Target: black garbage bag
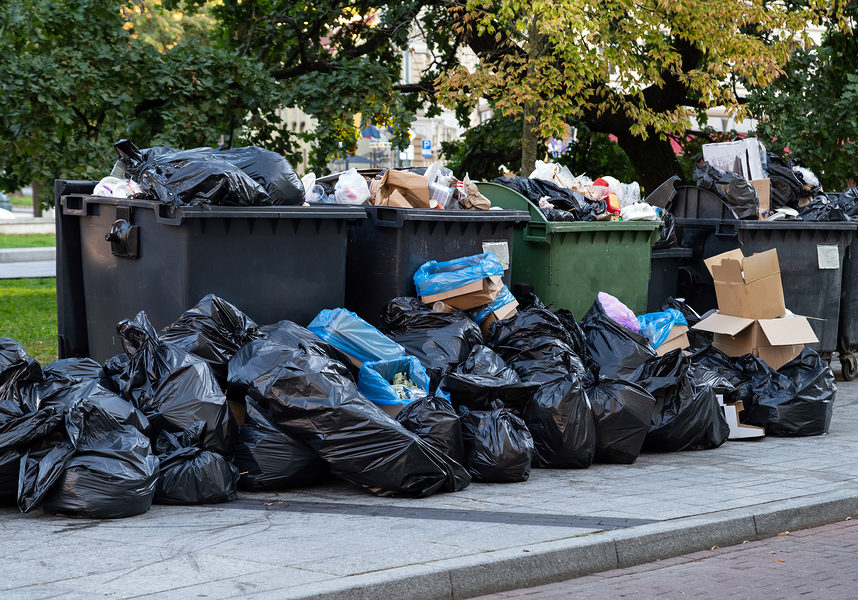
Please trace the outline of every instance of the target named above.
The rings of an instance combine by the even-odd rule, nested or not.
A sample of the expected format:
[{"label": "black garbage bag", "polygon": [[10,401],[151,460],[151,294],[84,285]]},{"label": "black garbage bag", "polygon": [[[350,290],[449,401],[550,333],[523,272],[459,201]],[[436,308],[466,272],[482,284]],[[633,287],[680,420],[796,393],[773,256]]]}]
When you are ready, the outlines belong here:
[{"label": "black garbage bag", "polygon": [[511,286],[511,291],[519,304],[518,309],[520,311],[527,310],[533,308],[546,308],[545,304],[542,301],[535,293],[532,285],[520,283],[516,283]]},{"label": "black garbage bag", "polygon": [[547,468],[587,468],[592,464],[595,455],[597,439],[596,428],[593,411],[580,379],[575,374],[570,374],[563,378],[541,385],[531,401],[526,405],[524,419],[533,439],[534,449],[534,465]]},{"label": "black garbage bag", "polygon": [[704,161],[694,166],[693,173],[697,186],[711,191],[717,194],[736,219],[747,219],[754,220],[758,219],[759,202],[756,192],[751,184],[740,175],[731,172],[723,173],[708,163]]},{"label": "black garbage bag", "polygon": [[450,313],[435,313],[431,308],[414,298],[399,297],[392,300],[386,305],[382,313],[382,321],[388,337],[405,348],[407,354],[418,358],[431,378],[442,375],[467,359],[473,347],[483,343],[483,335],[478,325],[461,311]]},{"label": "black garbage bag", "polygon": [[240,489],[251,491],[271,491],[306,486],[325,479],[330,474],[330,467],[308,445],[297,438],[280,430],[267,418],[253,401],[248,401],[246,407],[246,419],[240,428],[233,461],[240,471],[238,485]]},{"label": "black garbage bag", "polygon": [[396,418],[407,430],[417,435],[444,455],[463,465],[465,464],[465,453],[464,449],[461,423],[458,415],[450,402],[434,395],[429,395],[405,405]]},{"label": "black garbage bag", "polygon": [[222,455],[203,449],[201,445],[206,424],[202,421],[198,421],[185,431],[178,435],[165,431],[160,432],[155,444],[155,450],[160,462],[160,472],[153,502],[160,504],[185,505],[221,503],[236,500],[236,486],[239,476],[239,470]]},{"label": "black garbage bag", "polygon": [[639,385],[626,381],[600,378],[597,384],[586,391],[593,409],[596,427],[597,443],[595,461],[604,463],[633,464],[640,453],[647,435],[655,405],[655,398]]},{"label": "black garbage bag", "polygon": [[27,354],[24,348],[16,341],[11,338],[3,337],[0,341],[0,426],[8,419],[19,417],[36,409],[35,405],[27,405],[27,397],[22,394],[22,389],[28,385],[40,381],[42,376],[39,363]]},{"label": "black garbage bag", "polygon": [[176,206],[194,206],[202,204],[217,205],[270,205],[274,202],[264,188],[239,168],[223,158],[213,148],[199,148],[191,150],[179,150],[162,147],[156,147],[140,151],[128,140],[120,140],[114,146],[125,168],[125,175],[139,184],[145,197]]},{"label": "black garbage bag", "polygon": [[692,364],[689,370],[689,376],[695,388],[706,387],[711,388],[714,394],[722,396],[722,399],[725,404],[737,402],[738,391],[728,378],[717,372],[698,363],[699,364]]},{"label": "black garbage bag", "polygon": [[360,394],[343,365],[326,357],[314,356],[296,351],[273,369],[254,380],[248,389],[248,398],[257,403],[262,411],[279,429],[304,441],[331,466],[331,471],[335,476],[360,486],[377,495],[427,496],[440,491],[459,491],[469,484],[470,478],[464,468],[409,431]]},{"label": "black garbage bag", "polygon": [[575,318],[573,313],[566,309],[556,309],[554,313],[566,330],[570,339],[570,346],[575,353],[585,364],[588,360],[587,356],[586,339],[583,329],[580,324]]},{"label": "black garbage bag", "polygon": [[680,311],[686,319],[689,329],[686,334],[689,340],[689,348],[694,351],[701,350],[711,345],[713,340],[713,333],[691,329],[701,320],[701,316],[691,307],[683,301],[669,296],[662,305],[659,310],[663,312],[669,309],[675,309]]},{"label": "black garbage bag", "polygon": [[665,452],[716,448],[725,442],[729,434],[729,426],[711,386],[705,384],[695,389],[689,376],[690,361],[679,348],[659,357],[652,359],[640,367],[632,379],[652,395],[656,402],[650,426],[643,447],[646,451]]},{"label": "black garbage bag", "polygon": [[21,457],[31,449],[36,449],[49,440],[52,435],[60,429],[64,421],[63,411],[56,407],[46,407],[17,417],[8,419],[0,425],[0,501],[7,502],[15,499],[17,492]]},{"label": "black garbage bag", "polygon": [[264,326],[259,329],[259,337],[276,343],[288,348],[300,350],[309,354],[321,356],[326,356],[343,364],[348,368],[356,382],[360,370],[352,361],[350,357],[337,347],[325,341],[316,334],[301,326],[291,321],[284,320],[277,323]]},{"label": "black garbage bag", "polygon": [[192,308],[186,311],[174,322],[159,332],[159,338],[203,359],[211,366],[213,372],[220,382],[225,383],[228,362],[238,349],[258,337],[258,327],[256,323],[232,304],[212,294],[208,294]]},{"label": "black garbage bag", "polygon": [[460,412],[465,450],[467,468],[474,481],[490,483],[506,483],[526,481],[529,477],[534,449],[533,440],[524,422],[505,408],[498,408],[488,411],[471,411],[465,407],[460,407]]},{"label": "black garbage bag", "polygon": [[798,210],[798,217],[804,221],[813,221],[836,222],[848,221],[851,219],[838,201],[832,202],[827,196],[821,195],[814,198],[805,206]]},{"label": "black garbage bag", "polygon": [[839,194],[838,199],[838,204],[840,207],[848,217],[853,218],[858,217],[858,188],[851,188]]},{"label": "black garbage bag", "polygon": [[[746,408],[754,399],[752,372],[757,374],[757,382],[769,382],[772,378],[779,379],[776,373],[762,361],[751,355],[741,364],[738,359],[729,357],[713,346],[708,346],[694,353],[691,357],[693,372],[701,377],[705,376],[714,383],[718,383],[721,390],[725,390],[730,396],[730,401],[725,395],[724,402],[742,402]],[[728,386],[715,376],[721,377],[727,382]],[[746,372],[743,366],[749,366],[750,370]],[[717,388],[715,393],[720,393]]]},{"label": "black garbage bag", "polygon": [[513,367],[525,383],[544,383],[565,377],[569,373],[574,373],[583,379],[585,369],[581,360],[571,346],[576,343],[557,315],[546,309],[534,308],[518,312],[514,317],[494,323],[489,328],[488,345]]},{"label": "black garbage bag", "polygon": [[[598,215],[603,214],[606,210],[606,201],[590,201],[578,192],[561,187],[550,181],[520,177],[500,177],[495,179],[494,183],[506,186],[518,192],[530,200],[537,207],[540,199],[545,198],[555,207],[555,211],[572,213],[576,221],[594,221]],[[549,218],[549,220],[568,220],[564,214],[557,214],[553,215],[560,218]]]},{"label": "black garbage bag", "polygon": [[305,202],[305,190],[301,180],[288,160],[279,154],[256,146],[249,146],[224,150],[217,153],[219,157],[233,164],[263,187],[270,197],[272,204],[300,206]]},{"label": "black garbage bag", "polygon": [[540,210],[548,221],[563,222],[577,222],[579,219],[576,213],[555,208],[546,208],[540,207]]},{"label": "black garbage bag", "polygon": [[197,420],[206,422],[204,448],[231,456],[236,430],[236,426],[228,407],[227,401],[206,361],[160,339],[142,310],[133,320],[124,320],[118,324],[117,329],[130,360],[125,370],[118,377],[122,396],[145,414],[151,425],[150,435],[155,439],[161,430],[177,433],[189,429]]},{"label": "black garbage bag", "polygon": [[456,407],[464,405],[473,410],[491,410],[493,403],[497,402],[521,417],[528,403],[539,386],[537,383],[523,383],[516,371],[505,363],[499,355],[486,346],[479,345],[474,347],[466,361],[458,366],[455,371],[446,374],[441,387],[449,393],[452,404]]},{"label": "black garbage bag", "polygon": [[592,372],[597,372],[600,378],[626,379],[632,376],[642,364],[656,356],[655,352],[651,347],[647,338],[619,324],[608,315],[597,298],[581,322],[587,341],[587,352]]},{"label": "black garbage bag", "polygon": [[671,248],[678,246],[678,239],[676,233],[676,221],[674,216],[671,212],[664,211],[661,216],[663,223],[660,233],[659,239],[655,242],[652,249],[655,250]]},{"label": "black garbage bag", "polygon": [[797,177],[794,171],[773,153],[767,153],[767,175],[770,180],[770,204],[772,211],[786,206],[797,210],[800,198],[804,195],[803,184]]},{"label": "black garbage bag", "polygon": [[19,483],[18,504],[23,513],[40,506],[47,513],[92,518],[122,518],[146,512],[152,504],[159,472],[159,463],[151,448],[149,438],[132,426],[121,424],[107,412],[95,404],[83,400],[65,411],[64,440],[57,445],[26,454],[22,459]]},{"label": "black garbage bag", "polygon": [[741,418],[744,423],[765,427],[767,434],[775,436],[809,436],[826,434],[829,428],[837,389],[834,375],[827,363],[813,350],[805,347],[799,356],[779,369],[776,376],[766,378],[755,376],[753,389],[754,399],[750,404],[746,404]]}]

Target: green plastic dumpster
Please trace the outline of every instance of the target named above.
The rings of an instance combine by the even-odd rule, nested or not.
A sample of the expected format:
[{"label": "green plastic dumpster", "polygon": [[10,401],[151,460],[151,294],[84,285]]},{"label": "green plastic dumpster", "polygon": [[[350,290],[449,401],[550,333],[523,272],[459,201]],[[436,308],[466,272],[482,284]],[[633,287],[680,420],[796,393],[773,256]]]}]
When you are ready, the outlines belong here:
[{"label": "green plastic dumpster", "polygon": [[538,207],[516,191],[495,183],[478,183],[479,191],[488,198],[494,206],[510,209],[530,211],[530,222],[516,229],[514,236],[511,276],[512,284],[529,284],[545,303],[570,310],[579,318],[588,311],[600,290],[617,297],[636,313],[643,313],[646,309],[652,247],[658,237],[662,221],[607,222],[549,222]]}]

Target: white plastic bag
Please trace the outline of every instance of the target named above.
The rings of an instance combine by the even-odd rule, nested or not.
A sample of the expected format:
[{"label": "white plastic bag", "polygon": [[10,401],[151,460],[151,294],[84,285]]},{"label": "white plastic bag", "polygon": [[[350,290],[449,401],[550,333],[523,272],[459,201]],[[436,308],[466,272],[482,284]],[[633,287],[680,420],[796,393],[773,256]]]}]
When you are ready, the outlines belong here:
[{"label": "white plastic bag", "polygon": [[134,181],[127,179],[122,179],[111,176],[106,176],[94,187],[93,195],[97,196],[117,198],[127,198],[131,196],[142,192],[140,186]]},{"label": "white plastic bag", "polygon": [[305,194],[309,194],[313,189],[315,185],[316,177],[314,172],[309,172],[302,177],[301,181],[305,191]]},{"label": "white plastic bag", "polygon": [[359,205],[365,203],[370,197],[369,189],[366,180],[359,174],[355,168],[353,168],[341,174],[335,186],[335,199],[338,204],[342,204]]},{"label": "white plastic bag", "polygon": [[642,220],[649,221],[654,221],[659,219],[654,207],[647,203],[642,202],[640,203],[632,204],[622,208],[620,215],[622,220],[627,221],[638,221]]}]

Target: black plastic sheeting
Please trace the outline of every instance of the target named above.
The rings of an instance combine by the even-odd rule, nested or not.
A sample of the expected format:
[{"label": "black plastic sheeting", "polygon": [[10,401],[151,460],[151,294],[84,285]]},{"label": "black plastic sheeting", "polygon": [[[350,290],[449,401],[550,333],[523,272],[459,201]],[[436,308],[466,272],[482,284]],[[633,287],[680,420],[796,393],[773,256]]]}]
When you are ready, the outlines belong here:
[{"label": "black plastic sheeting", "polygon": [[676,349],[641,366],[633,379],[637,383],[652,395],[656,402],[651,423],[643,447],[646,451],[663,452],[717,448],[726,441],[729,435],[729,427],[711,385],[694,386],[689,376],[690,361],[680,350]]},{"label": "black plastic sheeting", "polygon": [[574,373],[542,385],[526,407],[524,419],[533,439],[534,447],[534,466],[547,468],[587,468],[594,460],[597,438],[594,414],[580,379]]},{"label": "black plastic sheeting", "polygon": [[449,401],[430,395],[414,401],[403,407],[396,417],[397,421],[409,431],[417,435],[435,448],[444,455],[463,465],[465,464],[465,452],[463,443],[462,426],[458,415]]},{"label": "black plastic sheeting", "polygon": [[252,491],[269,491],[300,487],[316,483],[326,478],[330,471],[327,463],[323,460],[305,443],[293,436],[282,431],[269,421],[253,401],[248,401],[246,405],[246,421],[240,426],[233,462],[239,468],[240,474],[238,485],[240,489]]},{"label": "black plastic sheeting", "polygon": [[507,409],[499,408],[489,411],[471,411],[465,407],[460,407],[460,411],[465,449],[467,470],[476,482],[508,483],[526,481],[529,477],[534,449],[532,437],[523,421]]},{"label": "black plastic sheeting", "polygon": [[433,312],[431,308],[415,298],[399,297],[390,301],[385,307],[382,314],[382,321],[389,338],[404,347],[407,354],[418,358],[431,377],[439,377],[466,360],[474,346],[483,344],[483,336],[479,326],[462,312],[442,313]]},{"label": "black plastic sheeting", "polygon": [[649,429],[656,402],[652,395],[639,385],[626,381],[600,378],[596,385],[587,389],[587,393],[593,408],[597,432],[596,462],[623,464],[632,464],[639,456]]},{"label": "black plastic sheeting", "polygon": [[0,427],[7,419],[19,417],[36,409],[34,405],[27,405],[26,400],[22,393],[22,389],[29,384],[41,381],[41,368],[37,361],[29,356],[23,347],[16,341],[10,338],[0,338]]},{"label": "black plastic sheeting", "polygon": [[[279,429],[301,439],[329,464],[333,475],[362,487],[377,495],[425,496],[442,491],[457,491],[465,488],[470,481],[467,470],[409,431],[360,394],[343,365],[328,358],[293,352],[292,356],[284,356],[281,363],[253,381],[248,389],[248,396]],[[257,342],[253,342],[241,350],[233,360],[241,360],[245,351],[252,353]]]},{"label": "black plastic sheeting", "polygon": [[643,364],[657,355],[651,347],[647,338],[619,324],[608,316],[597,298],[581,322],[587,341],[587,352],[593,370],[598,372],[599,378],[626,379],[633,377],[636,370]]},{"label": "black plastic sheeting", "polygon": [[743,176],[731,172],[723,173],[705,161],[694,166],[693,173],[697,186],[712,191],[720,197],[725,205],[736,219],[745,219],[754,220],[758,219],[759,201],[755,189]]},{"label": "black plastic sheeting", "polygon": [[117,378],[121,386],[121,395],[146,415],[151,425],[151,438],[156,439],[161,429],[178,434],[203,420],[206,424],[203,444],[205,448],[230,456],[236,428],[225,397],[206,361],[175,346],[160,340],[144,312],[140,312],[133,320],[124,320],[118,324],[117,329],[130,360],[125,369]]},{"label": "black plastic sheeting", "polygon": [[311,331],[291,321],[284,320],[273,324],[264,326],[259,329],[259,337],[289,348],[300,350],[308,354],[328,357],[345,365],[356,382],[359,372],[359,367],[355,366],[349,356],[338,348],[327,342]]},{"label": "black plastic sheeting", "polygon": [[520,177],[500,177],[495,179],[494,183],[513,189],[531,201],[534,205],[538,206],[540,199],[546,198],[550,203],[554,205],[554,209],[541,209],[549,221],[595,221],[598,215],[605,213],[607,204],[604,200],[596,201],[589,200],[578,192],[561,187],[550,181]]},{"label": "black plastic sheeting", "polygon": [[172,344],[207,361],[221,384],[225,383],[227,364],[237,350],[259,336],[257,324],[246,315],[230,303],[212,294],[208,294],[192,308],[186,311],[174,322],[159,332],[159,339]]},{"label": "black plastic sheeting", "polygon": [[160,504],[187,505],[220,503],[235,500],[237,496],[236,489],[239,473],[237,468],[221,455],[202,448],[201,441],[204,436],[205,422],[199,421],[190,428],[178,435],[161,430],[155,444],[155,450],[160,462],[160,472],[155,493],[154,502]]},{"label": "black plastic sheeting", "polygon": [[212,148],[185,150],[162,147],[139,150],[128,140],[121,140],[113,146],[125,168],[125,175],[139,184],[145,197],[178,206],[191,206],[203,204],[218,205],[301,205],[306,200],[303,185],[294,170],[285,158],[275,153],[253,146],[219,152]]},{"label": "black plastic sheeting", "polygon": [[95,404],[81,401],[65,411],[64,434],[60,443],[28,454],[23,457],[19,482],[18,503],[22,512],[28,512],[40,506],[45,512],[91,518],[120,518],[145,513],[152,504],[159,472],[159,463],[151,448],[148,438],[132,426],[121,424],[107,412]]},{"label": "black plastic sheeting", "polygon": [[473,349],[467,359],[457,367],[455,371],[447,374],[442,384],[443,389],[450,394],[451,401],[455,407],[464,405],[473,410],[491,410],[494,403],[498,402],[519,416],[523,416],[526,407],[540,384],[522,382],[516,371],[505,363],[501,357],[487,346],[477,345]]}]

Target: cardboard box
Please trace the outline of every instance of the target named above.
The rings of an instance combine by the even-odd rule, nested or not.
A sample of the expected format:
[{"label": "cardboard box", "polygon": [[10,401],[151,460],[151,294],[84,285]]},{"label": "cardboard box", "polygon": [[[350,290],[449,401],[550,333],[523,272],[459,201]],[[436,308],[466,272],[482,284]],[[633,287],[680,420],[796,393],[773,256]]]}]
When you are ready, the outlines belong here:
[{"label": "cardboard box", "polygon": [[687,336],[688,326],[676,324],[671,329],[666,340],[656,349],[657,356],[662,356],[673,350],[687,348],[690,344]]},{"label": "cardboard box", "polygon": [[770,179],[766,178],[749,180],[752,186],[753,186],[757,194],[759,201],[759,206],[758,215],[759,219],[764,219],[765,215],[770,209],[771,185]]},{"label": "cardboard box", "polygon": [[481,324],[481,328],[484,338],[487,338],[489,330],[491,324],[495,322],[513,317],[517,312],[518,301],[514,300],[492,312],[485,318]]},{"label": "cardboard box", "polygon": [[412,172],[389,169],[380,180],[374,180],[370,186],[370,202],[375,205],[411,208],[431,208],[428,180],[423,176]]},{"label": "cardboard box", "polygon": [[782,317],[786,312],[781,277],[777,253],[775,249],[745,257],[738,249],[703,260],[714,280],[718,309],[721,314],[754,319],[765,319]]},{"label": "cardboard box", "polygon": [[483,306],[495,300],[504,287],[501,275],[491,277],[476,281],[452,290],[419,298],[424,303],[432,306],[435,302],[442,301],[448,305],[461,310],[467,310]]},{"label": "cardboard box", "polygon": [[794,317],[775,319],[764,319],[756,320],[716,313],[699,322],[693,329],[714,333],[713,346],[730,356],[737,357],[750,353],[759,357],[775,370],[797,357],[806,344],[818,341],[806,317]]}]

